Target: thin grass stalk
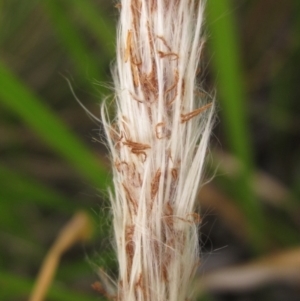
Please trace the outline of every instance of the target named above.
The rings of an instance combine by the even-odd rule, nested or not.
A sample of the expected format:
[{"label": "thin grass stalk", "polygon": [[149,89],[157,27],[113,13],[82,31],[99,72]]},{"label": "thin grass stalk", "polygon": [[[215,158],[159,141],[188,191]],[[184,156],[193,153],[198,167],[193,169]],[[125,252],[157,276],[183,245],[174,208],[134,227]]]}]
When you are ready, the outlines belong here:
[{"label": "thin grass stalk", "polygon": [[196,83],[201,51],[203,46],[202,31],[204,1],[188,0],[122,0],[119,6],[120,16],[117,38],[117,58],[115,68],[113,72],[116,96],[116,117],[110,121],[105,106],[102,107],[103,122],[106,130],[113,166],[113,178],[115,190],[111,195],[114,228],[119,267],[119,275],[117,291],[117,300],[154,300],[185,300],[190,297],[190,284],[199,262],[198,231],[200,216],[195,211],[195,201],[200,182],[212,124],[214,106],[212,101]]}]

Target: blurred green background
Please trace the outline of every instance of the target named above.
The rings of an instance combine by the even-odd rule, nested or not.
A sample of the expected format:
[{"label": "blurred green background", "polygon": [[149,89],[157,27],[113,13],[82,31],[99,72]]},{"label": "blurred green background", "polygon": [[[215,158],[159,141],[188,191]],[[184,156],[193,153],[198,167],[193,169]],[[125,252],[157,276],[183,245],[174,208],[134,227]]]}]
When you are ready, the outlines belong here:
[{"label": "blurred green background", "polygon": [[[0,0],[0,300],[26,300],[43,259],[59,231],[77,210],[84,209],[94,222],[94,238],[88,243],[80,244],[69,250],[63,257],[47,300],[98,300],[104,298],[90,288],[97,279],[97,265],[102,266],[112,274],[116,274],[116,264],[112,248],[112,232],[110,228],[110,214],[107,192],[110,180],[108,155],[104,144],[105,138],[100,124],[91,119],[75,99],[72,90],[87,109],[96,116],[100,116],[100,104],[105,97],[113,95],[110,66],[115,54],[115,28],[118,12],[115,1],[93,0]],[[201,277],[212,271],[252,261],[277,251],[281,252],[300,246],[300,104],[298,100],[300,95],[300,2],[296,0],[277,1],[267,0],[207,0],[205,29],[207,41],[203,63],[202,81],[206,89],[216,95],[218,116],[212,139],[211,151],[208,155],[207,179],[214,178],[199,194],[202,215],[201,240],[203,259]],[[198,300],[300,300],[299,287],[285,278],[278,284],[270,283],[241,292],[237,289],[218,292],[211,290]]]}]

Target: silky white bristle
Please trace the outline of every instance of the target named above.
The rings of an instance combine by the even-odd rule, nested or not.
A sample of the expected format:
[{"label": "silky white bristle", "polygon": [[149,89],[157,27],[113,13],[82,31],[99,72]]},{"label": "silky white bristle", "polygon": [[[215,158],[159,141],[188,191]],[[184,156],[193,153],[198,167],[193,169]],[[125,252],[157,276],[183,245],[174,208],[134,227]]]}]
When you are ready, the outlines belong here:
[{"label": "silky white bristle", "polygon": [[102,108],[102,115],[107,134],[113,165],[113,178],[115,190],[111,197],[114,220],[114,227],[119,267],[118,300],[135,301],[182,301],[189,297],[189,284],[192,279],[199,261],[198,232],[199,215],[195,211],[195,201],[198,190],[212,125],[213,111],[213,102],[196,85],[196,80],[203,41],[201,37],[203,17],[204,1],[198,0],[122,0],[119,6],[121,13],[117,41],[117,60],[114,72],[114,80],[116,92],[116,116],[112,123],[108,121],[105,107]]}]

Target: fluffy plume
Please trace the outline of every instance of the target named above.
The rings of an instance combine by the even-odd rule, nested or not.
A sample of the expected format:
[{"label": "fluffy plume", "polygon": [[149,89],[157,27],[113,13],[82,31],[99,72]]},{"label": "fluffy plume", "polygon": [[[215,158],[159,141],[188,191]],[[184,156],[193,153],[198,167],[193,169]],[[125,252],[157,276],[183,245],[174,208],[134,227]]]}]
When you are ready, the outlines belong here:
[{"label": "fluffy plume", "polygon": [[114,72],[114,80],[116,92],[116,117],[110,123],[104,106],[102,112],[113,163],[113,177],[115,190],[111,197],[114,220],[114,228],[119,265],[118,300],[177,301],[186,300],[190,295],[189,285],[199,261],[198,238],[198,225],[200,218],[195,211],[195,200],[199,185],[212,124],[213,104],[196,84],[196,79],[202,45],[202,29],[204,2],[200,0],[122,0],[119,7],[121,13],[117,40],[117,60]]}]

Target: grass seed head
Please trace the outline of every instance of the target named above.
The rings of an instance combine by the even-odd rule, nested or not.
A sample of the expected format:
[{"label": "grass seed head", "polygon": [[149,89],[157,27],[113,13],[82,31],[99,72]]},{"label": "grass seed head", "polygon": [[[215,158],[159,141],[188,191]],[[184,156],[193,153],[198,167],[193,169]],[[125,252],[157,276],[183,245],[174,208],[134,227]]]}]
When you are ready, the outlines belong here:
[{"label": "grass seed head", "polygon": [[113,73],[116,93],[116,115],[114,121],[109,122],[104,106],[102,112],[112,158],[115,190],[111,198],[114,221],[114,227],[119,266],[119,284],[117,298],[121,300],[138,301],[159,300],[182,301],[189,297],[189,284],[192,279],[199,258],[197,227],[200,217],[195,212],[195,200],[198,190],[211,129],[214,105],[196,85],[196,79],[202,45],[202,30],[204,1],[188,0],[122,0],[120,4],[120,19],[118,28],[116,65]]}]

